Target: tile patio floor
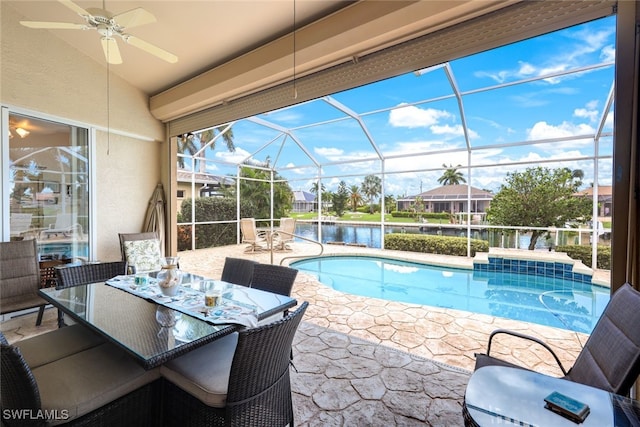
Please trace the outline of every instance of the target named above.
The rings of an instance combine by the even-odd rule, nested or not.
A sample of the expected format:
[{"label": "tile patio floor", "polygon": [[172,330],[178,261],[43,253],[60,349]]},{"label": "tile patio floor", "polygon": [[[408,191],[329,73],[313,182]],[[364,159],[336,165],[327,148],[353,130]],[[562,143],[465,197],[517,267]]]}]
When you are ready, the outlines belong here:
[{"label": "tile patio floor", "polygon": [[[300,426],[407,426],[418,425],[451,426],[462,425],[461,405],[465,387],[473,368],[475,352],[485,351],[488,334],[496,328],[514,329],[541,337],[556,350],[565,366],[571,366],[587,336],[562,330],[462,311],[380,300],[341,293],[321,284],[305,273],[299,273],[291,295],[301,301],[309,301],[309,306],[294,342],[294,364],[297,370],[291,372],[296,424]],[[246,257],[262,262],[271,262],[271,254],[267,252],[251,254],[244,252],[245,245],[238,245],[179,253],[181,269],[216,279],[220,277],[225,256]],[[384,255],[402,259],[422,261],[440,265],[470,267],[472,261],[466,258],[441,256],[343,246],[325,245],[324,254]],[[536,347],[530,348],[521,342],[502,340],[505,345],[492,347],[492,351],[510,357],[524,358],[530,366],[552,375],[559,375],[558,367],[548,364],[548,355]],[[35,314],[3,322],[0,327],[10,342],[55,328],[56,311],[50,308],[41,327],[35,328]],[[287,265],[292,255],[310,256],[318,253],[318,246],[294,242],[292,252],[273,252],[273,263]],[[598,272],[604,280],[607,273]]]}]

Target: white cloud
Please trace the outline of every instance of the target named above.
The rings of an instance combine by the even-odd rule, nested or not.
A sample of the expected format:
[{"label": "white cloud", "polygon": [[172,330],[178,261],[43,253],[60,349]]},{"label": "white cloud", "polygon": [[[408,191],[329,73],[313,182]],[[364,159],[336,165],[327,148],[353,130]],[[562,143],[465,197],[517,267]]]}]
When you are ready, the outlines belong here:
[{"label": "white cloud", "polygon": [[314,150],[315,153],[326,157],[338,157],[343,155],[344,151],[343,149],[332,147],[315,147]]},{"label": "white cloud", "polygon": [[[500,84],[509,81],[556,73],[583,66],[588,55],[600,51],[599,55],[602,61],[613,62],[615,58],[615,47],[611,44],[607,44],[610,40],[614,29],[608,29],[597,31],[592,31],[588,28],[580,31],[568,34],[570,38],[579,41],[572,46],[563,49],[561,53],[549,54],[544,64],[534,64],[530,62],[519,61],[515,68],[492,71],[478,71],[473,74],[477,77],[487,77]],[[565,79],[575,78],[583,73],[569,75],[544,79],[548,84],[556,84]]]},{"label": "white cloud", "polygon": [[405,127],[409,128],[424,127],[428,127],[437,124],[441,118],[450,118],[453,116],[449,112],[432,108],[422,109],[415,106],[411,106],[404,104],[400,104],[400,107],[390,111],[389,116],[389,124],[394,127]]},{"label": "white cloud", "polygon": [[227,162],[234,163],[240,163],[249,157],[250,157],[250,153],[242,148],[236,147],[235,152],[230,152],[226,150],[222,151],[216,151],[214,155],[217,159]]},{"label": "white cloud", "polygon": [[[430,127],[431,132],[437,135],[464,136],[464,130],[462,125],[458,124],[453,126],[447,125],[435,125]],[[478,137],[478,133],[468,128],[469,138],[473,139]]]},{"label": "white cloud", "polygon": [[556,126],[548,124],[545,120],[535,123],[533,127],[527,131],[528,135],[527,140],[538,140],[554,138],[561,138],[594,133],[594,129],[590,126],[586,124],[575,124],[565,121]]},{"label": "white cloud", "polygon": [[590,122],[594,122],[596,121],[598,116],[598,112],[595,110],[591,110],[584,108],[579,108],[575,109],[573,114],[575,117],[582,118],[587,118]]}]

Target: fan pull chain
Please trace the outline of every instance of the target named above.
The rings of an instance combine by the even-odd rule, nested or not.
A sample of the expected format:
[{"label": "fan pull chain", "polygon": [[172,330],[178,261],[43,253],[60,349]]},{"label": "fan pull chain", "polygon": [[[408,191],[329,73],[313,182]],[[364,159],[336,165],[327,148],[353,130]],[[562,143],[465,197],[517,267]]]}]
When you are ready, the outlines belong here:
[{"label": "fan pull chain", "polygon": [[110,65],[108,60],[107,63],[107,97],[107,134],[107,155],[110,155]]},{"label": "fan pull chain", "polygon": [[298,93],[297,95],[296,78],[296,0],[293,0],[293,85],[294,99],[297,99]]}]

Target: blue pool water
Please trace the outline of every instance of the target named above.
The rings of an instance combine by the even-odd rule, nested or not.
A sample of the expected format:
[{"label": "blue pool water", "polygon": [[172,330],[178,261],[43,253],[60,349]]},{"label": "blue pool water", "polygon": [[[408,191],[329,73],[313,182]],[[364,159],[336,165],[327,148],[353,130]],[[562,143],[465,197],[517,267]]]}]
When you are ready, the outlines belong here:
[{"label": "blue pool water", "polygon": [[587,333],[591,332],[609,300],[610,288],[565,279],[515,273],[477,271],[442,267],[378,257],[356,256],[332,256],[313,258],[294,262],[290,266],[317,277],[320,282],[339,291],[367,297],[468,311]]}]

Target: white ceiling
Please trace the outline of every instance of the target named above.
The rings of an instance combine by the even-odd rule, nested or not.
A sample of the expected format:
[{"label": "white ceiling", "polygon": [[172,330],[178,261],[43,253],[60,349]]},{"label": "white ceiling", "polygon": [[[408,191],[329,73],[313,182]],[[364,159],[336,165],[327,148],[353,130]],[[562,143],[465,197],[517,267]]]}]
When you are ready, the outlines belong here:
[{"label": "white ceiling", "polygon": [[[124,30],[132,35],[178,56],[178,63],[170,64],[118,39],[123,64],[111,65],[109,70],[149,95],[153,95],[293,31],[294,17],[294,0],[210,0],[188,1],[154,1],[148,0],[126,1],[117,0],[97,1],[77,0],[73,2],[83,8],[103,8],[115,15],[140,7],[144,8],[156,17],[156,22]],[[83,24],[85,20],[58,1],[2,0],[13,7],[25,20],[38,21],[67,22]],[[100,36],[96,31],[31,29],[30,31],[47,31],[102,64],[106,64],[100,42]],[[300,26],[327,15],[352,2],[343,0],[295,0],[296,25]]]}]

